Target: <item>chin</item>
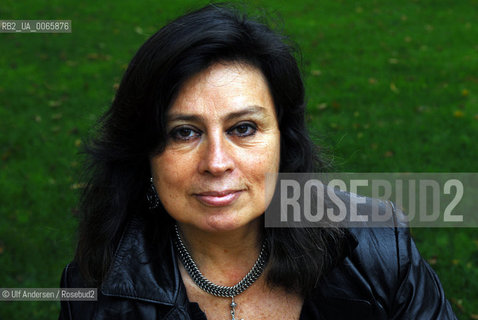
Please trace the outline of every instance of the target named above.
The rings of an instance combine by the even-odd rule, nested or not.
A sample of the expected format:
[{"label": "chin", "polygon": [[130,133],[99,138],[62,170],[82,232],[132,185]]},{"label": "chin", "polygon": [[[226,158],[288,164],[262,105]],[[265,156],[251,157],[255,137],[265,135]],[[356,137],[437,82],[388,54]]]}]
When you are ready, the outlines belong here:
[{"label": "chin", "polygon": [[251,221],[245,221],[236,217],[230,217],[221,215],[219,216],[211,216],[206,219],[206,226],[208,230],[214,232],[222,232],[233,231],[245,226],[258,219],[254,219]]}]

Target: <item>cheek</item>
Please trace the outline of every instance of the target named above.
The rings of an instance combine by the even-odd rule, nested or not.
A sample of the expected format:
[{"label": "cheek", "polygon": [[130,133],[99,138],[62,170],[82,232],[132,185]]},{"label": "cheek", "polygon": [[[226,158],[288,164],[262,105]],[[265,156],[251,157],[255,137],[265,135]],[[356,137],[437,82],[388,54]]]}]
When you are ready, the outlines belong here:
[{"label": "cheek", "polygon": [[267,166],[266,171],[270,173],[274,173],[278,172],[280,160],[280,134],[278,133],[272,136],[266,148],[265,149],[265,153],[262,158],[268,163],[264,165]]},{"label": "cheek", "polygon": [[280,138],[277,138],[274,142],[273,148],[271,145],[270,151],[267,155],[267,164],[265,163],[263,169],[262,178],[260,182],[261,185],[260,190],[260,195],[263,207],[262,210],[265,211],[270,204],[272,200],[274,194],[278,176],[280,164]]},{"label": "cheek", "polygon": [[[173,199],[178,196],[178,190],[181,190],[186,184],[188,173],[186,171],[187,167],[185,166],[183,161],[178,161],[178,159],[168,153],[164,153],[151,161],[151,169],[154,182],[161,200],[168,198]],[[177,190],[174,193],[173,190]]]},{"label": "cheek", "polygon": [[279,169],[280,157],[280,141],[277,137],[277,139],[272,139],[264,144],[262,148],[254,150],[253,152],[248,152],[243,158],[245,162],[244,167],[249,176],[255,182],[256,186],[260,186],[261,190],[265,185],[265,180],[266,174],[277,173]]}]

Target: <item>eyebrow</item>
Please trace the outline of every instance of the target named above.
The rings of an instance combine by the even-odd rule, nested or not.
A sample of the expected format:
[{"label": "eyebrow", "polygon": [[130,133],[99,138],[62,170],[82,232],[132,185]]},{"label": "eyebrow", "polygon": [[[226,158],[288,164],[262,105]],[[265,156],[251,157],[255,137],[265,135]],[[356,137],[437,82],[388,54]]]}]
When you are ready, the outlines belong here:
[{"label": "eyebrow", "polygon": [[[256,105],[252,105],[254,106],[249,106],[244,109],[234,112],[229,113],[225,116],[223,120],[229,121],[238,118],[248,115],[259,114],[266,114],[266,108]],[[168,116],[168,121],[193,121],[199,122],[204,121],[204,117],[202,115],[192,114],[172,114]]]}]

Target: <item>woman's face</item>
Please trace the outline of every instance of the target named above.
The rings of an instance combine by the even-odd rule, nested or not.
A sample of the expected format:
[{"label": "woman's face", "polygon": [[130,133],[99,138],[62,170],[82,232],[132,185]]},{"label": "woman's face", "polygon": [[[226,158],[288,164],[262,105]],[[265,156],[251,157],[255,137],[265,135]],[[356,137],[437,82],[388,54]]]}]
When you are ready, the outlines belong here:
[{"label": "woman's face", "polygon": [[273,101],[264,77],[258,69],[248,65],[236,63],[217,63],[185,82],[167,115],[168,142],[164,151],[150,159],[153,180],[160,199],[167,212],[177,221],[205,231],[221,231],[234,230],[252,222],[263,213],[271,201],[273,186],[266,187],[265,173],[277,173],[279,168],[280,152],[280,134]]}]

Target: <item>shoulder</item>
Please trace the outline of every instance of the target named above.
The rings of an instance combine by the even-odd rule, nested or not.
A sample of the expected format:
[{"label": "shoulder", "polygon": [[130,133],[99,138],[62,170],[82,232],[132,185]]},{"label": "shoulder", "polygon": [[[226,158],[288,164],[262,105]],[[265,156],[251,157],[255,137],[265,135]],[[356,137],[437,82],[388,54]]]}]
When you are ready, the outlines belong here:
[{"label": "shoulder", "polygon": [[[334,315],[346,313],[349,317],[359,314],[366,318],[436,319],[456,319],[449,303],[446,299],[444,292],[437,275],[420,255],[406,225],[395,220],[392,225],[385,227],[365,227],[350,228],[346,231],[354,241],[356,245],[346,258],[324,278],[319,289],[321,296],[329,301],[327,308],[334,305],[338,305]],[[384,202],[383,205],[391,206],[394,215],[399,214],[393,204]],[[343,308],[344,300],[353,308]]]},{"label": "shoulder", "polygon": [[352,263],[361,269],[364,274],[372,273],[370,280],[375,287],[379,287],[388,286],[387,290],[393,290],[407,272],[412,260],[411,258],[418,253],[414,245],[409,229],[405,224],[385,227],[370,227],[350,228],[346,230],[356,239],[357,245],[351,253],[349,257],[349,263]]},{"label": "shoulder", "polygon": [[[107,275],[102,281],[100,287],[91,289],[97,289],[97,301],[61,301],[60,319],[182,319],[187,319],[188,308],[186,295],[173,254],[174,250],[170,242],[162,246],[151,246],[146,241],[144,230],[144,224],[141,219],[135,218],[130,220],[117,247]],[[64,268],[60,284],[61,288],[91,288],[89,284],[84,279],[76,262],[72,262]]]}]

